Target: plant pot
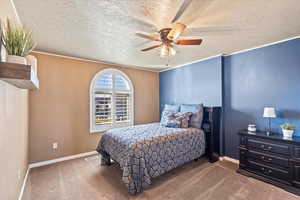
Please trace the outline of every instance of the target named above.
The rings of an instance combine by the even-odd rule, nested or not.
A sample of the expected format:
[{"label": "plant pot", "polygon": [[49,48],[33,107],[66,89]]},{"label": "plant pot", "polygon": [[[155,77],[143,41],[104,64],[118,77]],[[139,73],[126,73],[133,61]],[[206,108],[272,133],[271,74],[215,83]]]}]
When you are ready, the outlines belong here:
[{"label": "plant pot", "polygon": [[1,56],[0,54],[0,61],[2,62],[6,62],[7,58],[7,54],[6,50],[2,44],[2,47],[0,43],[0,50],[1,48],[0,52]]},{"label": "plant pot", "polygon": [[12,63],[22,64],[26,65],[27,63],[27,61],[25,57],[17,56],[13,55],[9,55],[8,54],[7,59],[6,61]]},{"label": "plant pot", "polygon": [[283,134],[284,138],[292,138],[293,136],[294,130],[288,130],[282,129]]}]

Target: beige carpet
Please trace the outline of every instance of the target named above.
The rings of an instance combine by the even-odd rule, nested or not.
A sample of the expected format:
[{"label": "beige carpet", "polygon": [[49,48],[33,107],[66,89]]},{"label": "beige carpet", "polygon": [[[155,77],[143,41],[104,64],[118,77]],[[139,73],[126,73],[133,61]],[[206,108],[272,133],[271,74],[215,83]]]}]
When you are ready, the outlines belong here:
[{"label": "beige carpet", "polygon": [[300,199],[299,197],[273,186],[257,180],[240,175],[235,172],[237,165],[227,162],[219,162],[212,164],[203,159],[196,162],[193,161],[153,180],[152,186],[141,194],[134,196],[130,195],[127,191],[121,180],[121,171],[117,164],[110,166],[99,166],[99,156],[92,156],[90,157],[68,161],[38,168],[31,169],[25,190],[23,200],[119,200],[132,199],[141,200],[152,199],[165,200],[169,199],[176,200],[193,200],[195,199],[212,200],[293,200]]}]

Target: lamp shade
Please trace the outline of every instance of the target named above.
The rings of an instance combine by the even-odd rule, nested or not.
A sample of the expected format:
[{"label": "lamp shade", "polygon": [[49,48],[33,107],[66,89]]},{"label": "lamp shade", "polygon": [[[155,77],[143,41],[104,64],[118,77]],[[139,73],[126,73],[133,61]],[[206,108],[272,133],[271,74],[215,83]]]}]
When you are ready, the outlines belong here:
[{"label": "lamp shade", "polygon": [[268,118],[275,118],[276,117],[275,108],[273,107],[265,107],[264,110],[263,117]]}]

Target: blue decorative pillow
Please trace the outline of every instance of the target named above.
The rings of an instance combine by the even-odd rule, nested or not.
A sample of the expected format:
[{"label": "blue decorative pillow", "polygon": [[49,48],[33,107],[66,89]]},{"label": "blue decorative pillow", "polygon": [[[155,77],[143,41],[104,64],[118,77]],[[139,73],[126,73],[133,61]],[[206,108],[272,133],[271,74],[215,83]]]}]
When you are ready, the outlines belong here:
[{"label": "blue decorative pillow", "polygon": [[165,110],[173,111],[174,112],[178,112],[180,108],[180,106],[179,105],[165,104],[164,109]]},{"label": "blue decorative pillow", "polygon": [[160,125],[165,126],[167,126],[169,119],[170,118],[171,118],[174,113],[174,111],[166,110],[165,109],[162,113],[160,124]]},{"label": "blue decorative pillow", "polygon": [[192,114],[191,112],[185,113],[169,111],[170,110],[164,110],[162,116],[160,124],[163,126],[175,128],[188,128],[189,121],[190,117]]},{"label": "blue decorative pillow", "polygon": [[196,104],[194,105],[181,105],[180,108],[180,112],[191,112],[193,113],[190,119],[189,123],[189,127],[197,128],[200,129],[202,125],[204,109],[203,106],[203,104]]}]

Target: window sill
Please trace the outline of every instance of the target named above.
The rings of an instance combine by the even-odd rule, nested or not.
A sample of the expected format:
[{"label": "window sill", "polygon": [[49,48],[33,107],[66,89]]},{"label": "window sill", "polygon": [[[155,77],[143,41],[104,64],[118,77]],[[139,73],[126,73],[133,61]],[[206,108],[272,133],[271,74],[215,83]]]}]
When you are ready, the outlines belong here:
[{"label": "window sill", "polygon": [[117,122],[116,124],[112,125],[105,124],[101,126],[101,125],[96,128],[94,126],[91,130],[90,128],[90,133],[93,134],[98,133],[102,133],[111,129],[118,128],[126,127],[128,126],[132,126],[134,125],[133,122]]}]

